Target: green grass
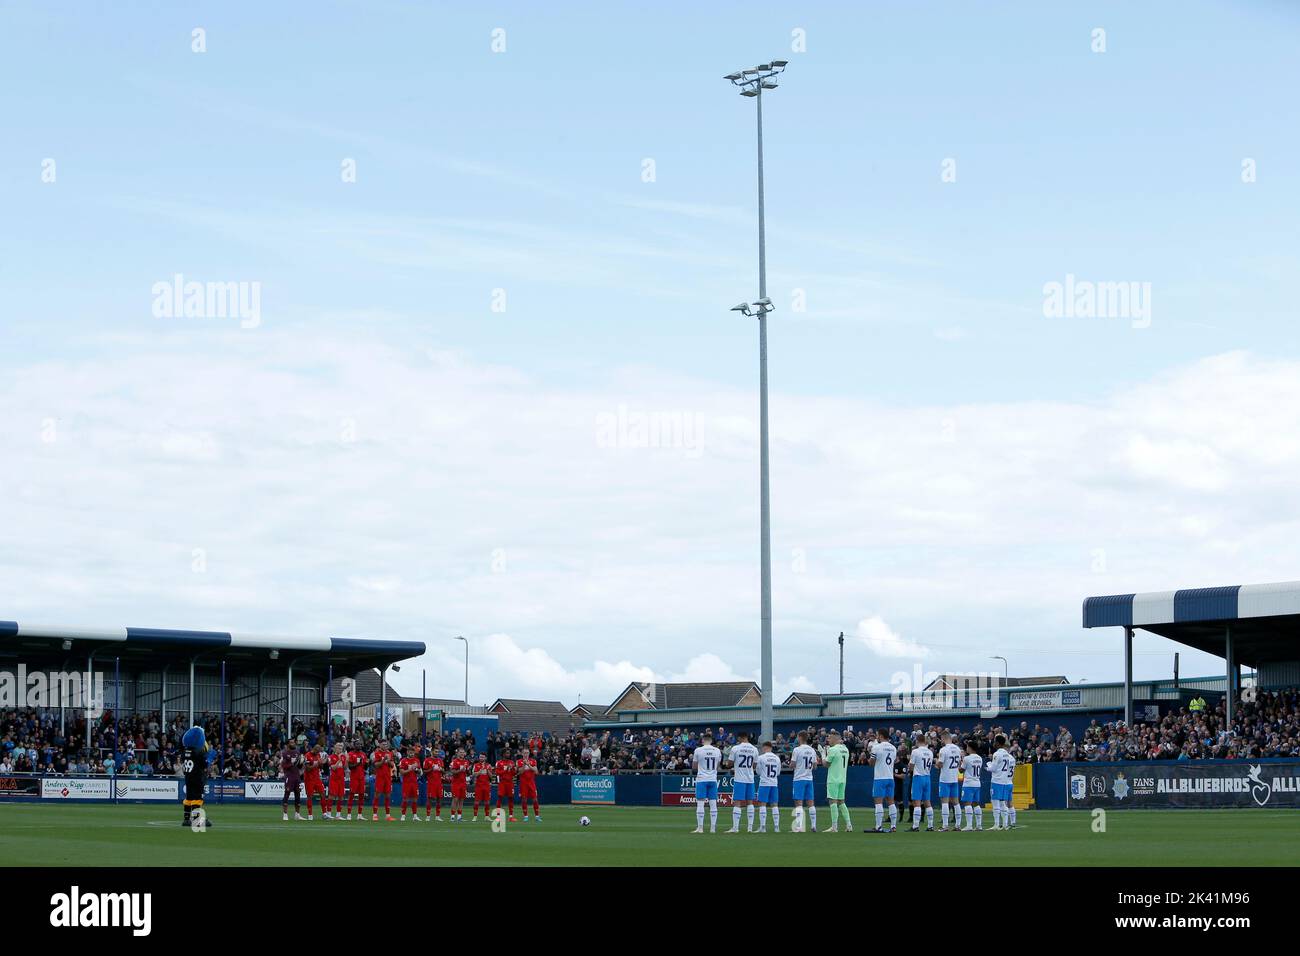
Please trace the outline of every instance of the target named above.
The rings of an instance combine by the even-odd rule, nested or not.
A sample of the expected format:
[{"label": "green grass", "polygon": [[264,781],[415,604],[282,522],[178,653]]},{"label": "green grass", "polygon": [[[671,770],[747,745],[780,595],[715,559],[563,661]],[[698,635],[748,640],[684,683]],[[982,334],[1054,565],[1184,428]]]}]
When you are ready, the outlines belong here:
[{"label": "green grass", "polygon": [[[180,808],[163,805],[0,804],[0,866],[107,865],[155,867],[173,865],[235,866],[430,865],[469,866],[583,865],[588,866],[734,865],[905,866],[909,865],[1186,866],[1244,865],[1270,866],[1293,865],[1300,856],[1300,811],[1121,811],[1108,814],[1106,833],[1093,833],[1091,814],[1081,811],[1021,811],[1017,831],[996,833],[794,834],[788,832],[789,809],[784,810],[782,834],[694,835],[694,809],[544,807],[543,824],[511,824],[504,834],[492,833],[487,823],[281,822],[278,805],[209,805],[214,827],[201,835],[180,827]],[[874,823],[871,811],[852,810],[855,825]],[[730,826],[730,810],[719,812],[719,830]],[[589,829],[577,825],[582,813],[593,819]],[[825,828],[830,814],[822,809],[818,820]]]}]

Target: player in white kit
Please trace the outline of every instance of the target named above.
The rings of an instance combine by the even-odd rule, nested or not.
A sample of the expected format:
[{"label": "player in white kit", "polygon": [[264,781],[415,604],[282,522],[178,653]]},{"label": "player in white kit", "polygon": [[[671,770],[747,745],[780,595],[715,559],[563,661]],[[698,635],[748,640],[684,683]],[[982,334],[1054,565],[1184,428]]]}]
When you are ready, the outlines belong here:
[{"label": "player in white kit", "polygon": [[1015,824],[1016,812],[1012,802],[1015,759],[1006,748],[1006,737],[998,734],[993,741],[998,748],[990,761],[991,797],[994,819],[993,830],[1010,830]]},{"label": "player in white kit", "polygon": [[934,813],[931,798],[931,775],[934,759],[933,753],[923,738],[918,746],[914,747],[909,757],[909,764],[912,770],[911,796],[913,813],[911,831],[919,833],[922,809],[926,810],[926,831],[934,831]]},{"label": "player in white kit", "polygon": [[706,734],[701,737],[701,744],[691,753],[696,782],[696,805],[697,827],[693,833],[703,833],[705,805],[708,802],[710,813],[710,832],[716,833],[718,789],[718,773],[722,760],[721,752],[713,745],[711,735]]},{"label": "player in white kit", "polygon": [[965,811],[965,831],[982,830],[981,776],[984,763],[983,759],[977,752],[976,743],[973,739],[967,742],[967,755],[962,762],[963,781],[961,789],[961,802]]},{"label": "player in white kit", "polygon": [[818,761],[817,753],[808,743],[807,732],[799,732],[797,736],[798,743],[792,754],[794,810],[795,817],[801,816],[806,808],[808,827],[812,832],[816,832],[816,811],[813,784],[813,770]]},{"label": "player in white kit", "polygon": [[780,832],[779,823],[779,780],[782,768],[780,757],[773,752],[772,741],[764,741],[756,763],[756,772],[758,779],[757,802],[759,806],[760,824],[757,832],[762,833],[766,832],[767,814],[770,807],[772,815],[773,831]]},{"label": "player in white kit", "polygon": [[757,748],[750,742],[748,733],[742,732],[737,734],[738,742],[731,750],[730,761],[734,776],[733,785],[733,826],[727,833],[739,833],[742,813],[742,808],[747,808],[747,832],[754,832],[756,791],[755,773],[759,754]]},{"label": "player in white kit", "polygon": [[883,803],[887,803],[890,821],[889,832],[896,832],[898,813],[894,798],[895,789],[894,772],[897,753],[896,747],[887,740],[888,733],[886,729],[880,727],[877,731],[877,740],[871,746],[869,762],[874,768],[873,792],[876,825],[874,831],[865,831],[881,833],[886,832],[883,827],[884,807]]},{"label": "player in white kit", "polygon": [[953,831],[960,830],[961,814],[959,803],[959,782],[958,778],[962,759],[962,750],[953,740],[952,734],[946,732],[943,737],[944,745],[939,751],[938,760],[940,769],[939,784],[939,795],[941,806],[941,833],[949,830],[950,807],[953,819]]}]

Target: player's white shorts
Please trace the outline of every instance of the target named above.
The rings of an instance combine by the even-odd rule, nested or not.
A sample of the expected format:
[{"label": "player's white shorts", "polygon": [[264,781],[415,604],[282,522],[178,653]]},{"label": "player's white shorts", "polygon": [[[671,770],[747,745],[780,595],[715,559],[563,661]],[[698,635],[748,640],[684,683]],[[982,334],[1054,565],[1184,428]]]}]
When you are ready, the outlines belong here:
[{"label": "player's white shorts", "polygon": [[893,779],[878,780],[873,780],[873,798],[893,798],[895,791],[895,783]]},{"label": "player's white shorts", "polygon": [[777,804],[779,801],[779,791],[777,786],[760,786],[758,790],[758,802],[766,805],[771,804]]},{"label": "player's white shorts", "polygon": [[717,781],[697,781],[695,791],[695,796],[697,800],[717,800],[718,796],[718,785]]},{"label": "player's white shorts", "polygon": [[1013,788],[1013,784],[999,784],[995,783],[991,785],[991,799],[1010,802],[1012,798]]},{"label": "player's white shorts", "polygon": [[793,799],[797,801],[814,801],[813,781],[810,779],[793,781]]},{"label": "player's white shorts", "polygon": [[733,800],[738,801],[751,801],[755,799],[755,786],[753,782],[748,783],[736,781],[733,785]]},{"label": "player's white shorts", "polygon": [[964,804],[976,804],[980,803],[980,789],[977,785],[972,787],[962,787],[961,792],[960,802]]}]

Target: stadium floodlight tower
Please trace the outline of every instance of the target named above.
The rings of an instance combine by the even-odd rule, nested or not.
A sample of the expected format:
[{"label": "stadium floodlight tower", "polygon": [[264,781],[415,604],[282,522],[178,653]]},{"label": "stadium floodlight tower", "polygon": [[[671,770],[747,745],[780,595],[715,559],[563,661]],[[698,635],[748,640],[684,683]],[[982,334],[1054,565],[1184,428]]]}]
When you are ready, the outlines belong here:
[{"label": "stadium floodlight tower", "polygon": [[761,648],[760,691],[761,739],[771,739],[773,735],[773,694],[771,616],[771,558],[770,535],[768,406],[766,316],[773,308],[766,290],[765,233],[762,122],[762,94],[777,87],[777,76],[784,71],[788,61],[775,60],[729,74],[725,78],[738,88],[742,96],[756,99],[757,113],[758,235],[759,300],[751,306],[738,306],[733,310],[757,317],[759,330],[760,440],[760,528]]}]

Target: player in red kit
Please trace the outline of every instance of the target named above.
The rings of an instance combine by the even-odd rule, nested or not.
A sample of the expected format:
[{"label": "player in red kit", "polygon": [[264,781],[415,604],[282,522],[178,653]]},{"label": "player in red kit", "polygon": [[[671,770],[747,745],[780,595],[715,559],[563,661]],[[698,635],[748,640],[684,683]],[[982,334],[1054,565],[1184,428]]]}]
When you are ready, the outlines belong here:
[{"label": "player in red kit", "polygon": [[324,783],[321,774],[325,759],[322,746],[318,744],[311,750],[304,753],[304,786],[307,802],[307,821],[313,821],[313,797],[317,795],[321,798],[323,805],[327,806]]},{"label": "player in red kit", "polygon": [[346,788],[347,756],[343,742],[334,743],[333,751],[327,757],[329,774],[324,816],[327,819],[342,820],[342,810]]},{"label": "player in red kit", "polygon": [[429,819],[432,811],[435,815],[434,819],[438,822],[442,822],[441,809],[443,792],[442,775],[444,771],[444,761],[436,752],[431,752],[429,756],[424,758],[422,767],[426,783],[426,823]]},{"label": "player in red kit", "polygon": [[352,747],[347,754],[347,766],[349,771],[348,794],[348,820],[353,820],[352,811],[354,802],[357,810],[356,820],[361,821],[364,817],[364,801],[366,794],[366,771],[368,759],[360,739],[353,741]]},{"label": "player in red kit", "polygon": [[536,782],[536,776],[538,768],[537,762],[531,754],[526,753],[516,761],[516,769],[519,781],[519,789],[520,801],[523,812],[524,822],[528,820],[528,805],[531,800],[536,822],[541,822]]},{"label": "player in red kit", "polygon": [[494,767],[494,771],[497,778],[497,787],[496,808],[500,810],[503,797],[507,799],[508,811],[508,821],[516,822],[514,814],[514,782],[516,767],[508,748],[502,750],[501,755]]},{"label": "player in red kit", "polygon": [[485,754],[480,753],[477,760],[472,767],[471,774],[474,780],[474,807],[473,820],[477,821],[479,808],[481,804],[486,818],[490,809],[491,789],[491,778],[492,766],[487,760]]},{"label": "player in red kit", "polygon": [[390,743],[386,739],[380,741],[372,756],[375,778],[372,808],[372,822],[378,821],[378,806],[382,795],[386,821],[393,823],[394,819],[391,815],[391,795],[395,762]]},{"label": "player in red kit", "polygon": [[462,748],[457,750],[455,756],[448,766],[451,776],[452,804],[451,809],[451,819],[455,822],[463,822],[463,805],[467,795],[467,782],[466,775],[471,766],[470,762],[466,758],[465,752]]},{"label": "player in red kit", "polygon": [[401,822],[406,822],[406,812],[409,804],[413,822],[418,820],[418,796],[420,761],[417,755],[415,746],[407,745],[405,755],[401,757],[398,767],[401,783]]}]

